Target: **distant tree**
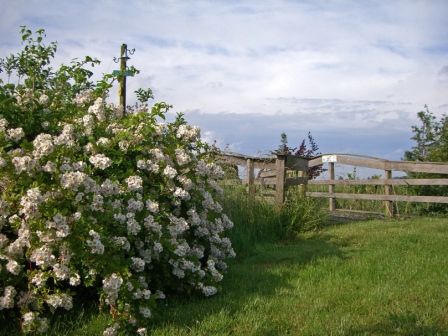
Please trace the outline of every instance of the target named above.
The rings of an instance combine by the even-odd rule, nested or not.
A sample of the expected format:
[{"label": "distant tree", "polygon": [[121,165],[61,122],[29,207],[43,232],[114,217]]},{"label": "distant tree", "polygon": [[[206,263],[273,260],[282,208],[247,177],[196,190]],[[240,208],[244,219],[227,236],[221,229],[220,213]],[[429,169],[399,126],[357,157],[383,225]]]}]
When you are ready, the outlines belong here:
[{"label": "distant tree", "polygon": [[[281,143],[278,150],[274,153],[281,153],[293,155],[301,157],[312,157],[320,155],[319,148],[311,134],[309,131],[307,136],[308,142],[308,146],[305,139],[302,140],[301,144],[298,148],[296,147],[293,148],[288,146],[288,142],[286,133],[281,133]],[[319,176],[323,172],[327,170],[323,168],[323,164],[318,166],[315,166],[310,168],[308,172],[308,178],[313,179]]]},{"label": "distant tree", "polygon": [[278,152],[285,153],[291,154],[290,153],[287,145],[288,143],[288,141],[286,133],[282,133],[281,136],[281,144],[279,145]]},{"label": "distant tree", "polygon": [[[412,126],[412,130],[414,135],[411,139],[416,141],[416,145],[404,153],[404,160],[422,162],[448,162],[448,117],[444,114],[439,121],[425,104],[425,110],[421,111],[417,114],[421,124],[417,126]],[[448,187],[444,186],[416,186],[412,188],[418,195],[439,196],[448,196]],[[407,175],[410,178],[446,178],[447,176],[443,174],[420,173],[408,172]],[[432,204],[427,207],[426,212],[448,212],[447,206],[442,204]]]},{"label": "distant tree", "polygon": [[411,161],[430,162],[443,162],[448,161],[448,123],[447,116],[444,114],[440,121],[437,121],[435,116],[429,110],[427,105],[425,105],[425,110],[417,113],[418,117],[421,122],[421,126],[412,126],[412,130],[414,135],[411,139],[416,141],[417,144],[409,151],[405,151],[405,160]]}]

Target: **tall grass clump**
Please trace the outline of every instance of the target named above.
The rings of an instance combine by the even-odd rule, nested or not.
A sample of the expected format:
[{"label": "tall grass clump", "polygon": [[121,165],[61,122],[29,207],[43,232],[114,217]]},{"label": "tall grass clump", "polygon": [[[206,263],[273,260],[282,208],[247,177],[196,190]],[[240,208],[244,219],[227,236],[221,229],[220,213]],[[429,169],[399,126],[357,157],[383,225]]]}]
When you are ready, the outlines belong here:
[{"label": "tall grass clump", "polygon": [[275,204],[273,197],[264,197],[258,194],[254,195],[248,195],[244,186],[224,186],[224,193],[218,201],[222,206],[224,211],[233,222],[234,226],[229,235],[238,258],[244,258],[254,253],[257,244],[280,241],[291,240],[299,233],[317,228],[324,224],[326,216],[326,211],[324,210],[326,206],[325,200],[309,198],[302,198],[297,189],[292,189],[287,193],[286,202],[282,205]]}]

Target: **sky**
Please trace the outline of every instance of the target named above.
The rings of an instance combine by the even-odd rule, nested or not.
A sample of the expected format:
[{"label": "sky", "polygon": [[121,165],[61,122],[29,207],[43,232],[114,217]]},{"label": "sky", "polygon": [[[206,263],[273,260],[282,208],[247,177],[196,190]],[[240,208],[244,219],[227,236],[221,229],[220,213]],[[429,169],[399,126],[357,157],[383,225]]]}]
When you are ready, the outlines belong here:
[{"label": "sky", "polygon": [[[102,61],[94,70],[96,79],[120,67],[112,59],[119,56],[122,43],[135,50],[128,63],[141,71],[140,75],[127,78],[127,102],[136,102],[133,92],[138,88],[152,88],[156,102],[164,101],[174,106],[167,120],[173,120],[175,112],[183,112],[188,124],[200,126],[204,140],[245,155],[265,154],[278,148],[282,133],[287,133],[289,147],[298,147],[310,131],[321,153],[343,153],[368,155],[390,160],[402,160],[405,151],[414,146],[412,126],[420,124],[416,114],[427,105],[437,118],[448,112],[448,1],[444,0],[371,0],[346,1],[294,0],[212,0],[208,1],[154,0],[100,1],[0,0],[0,58],[21,51],[20,25],[32,30],[45,29],[47,44],[56,40],[59,46],[53,65],[68,64],[75,56],[81,59],[87,55]],[[118,102],[116,86],[107,100]]]}]

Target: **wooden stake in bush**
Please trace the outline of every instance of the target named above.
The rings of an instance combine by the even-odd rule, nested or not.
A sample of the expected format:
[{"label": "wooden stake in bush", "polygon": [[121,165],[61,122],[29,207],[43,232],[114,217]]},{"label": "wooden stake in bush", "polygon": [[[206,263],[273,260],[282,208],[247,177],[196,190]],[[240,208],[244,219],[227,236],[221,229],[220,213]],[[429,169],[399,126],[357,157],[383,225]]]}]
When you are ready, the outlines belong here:
[{"label": "wooden stake in bush", "polygon": [[119,99],[120,104],[123,105],[124,110],[126,113],[126,76],[134,76],[134,73],[132,71],[128,71],[126,63],[130,58],[127,54],[133,55],[136,49],[128,50],[126,44],[122,44],[120,51],[120,58],[113,58],[116,63],[120,62],[120,70],[114,70],[113,73],[115,75],[119,75],[120,86],[118,91]]}]

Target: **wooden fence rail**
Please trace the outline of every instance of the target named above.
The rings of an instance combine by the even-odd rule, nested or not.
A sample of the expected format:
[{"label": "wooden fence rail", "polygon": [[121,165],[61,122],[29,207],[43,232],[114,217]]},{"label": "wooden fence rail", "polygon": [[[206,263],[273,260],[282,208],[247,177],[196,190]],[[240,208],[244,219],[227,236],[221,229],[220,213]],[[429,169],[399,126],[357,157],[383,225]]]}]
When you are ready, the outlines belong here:
[{"label": "wooden fence rail", "polygon": [[[392,179],[392,171],[419,172],[425,173],[448,174],[448,162],[438,163],[399,161],[391,161],[362,155],[342,154],[327,154],[312,158],[300,157],[289,155],[279,155],[268,157],[253,157],[225,151],[219,160],[221,163],[246,167],[247,176],[243,183],[247,184],[250,195],[254,193],[258,184],[263,190],[267,185],[275,188],[274,194],[278,203],[283,203],[285,198],[285,191],[288,187],[301,185],[304,193],[310,197],[324,197],[329,198],[329,210],[333,212],[336,208],[336,199],[380,200],[384,202],[386,215],[393,216],[393,202],[413,202],[448,203],[448,197],[436,196],[408,196],[392,194],[392,186],[439,185],[448,185],[448,179]],[[347,165],[384,170],[384,179],[340,180],[335,180],[335,163],[342,165]],[[338,185],[377,185],[384,186],[384,195],[371,194],[337,193],[334,188]],[[326,163],[328,164],[329,180],[308,180],[307,173],[309,168]],[[306,185],[328,185],[328,192],[306,192]],[[255,177],[254,169],[259,169],[259,173]]]},{"label": "wooden fence rail", "polygon": [[[384,201],[386,214],[393,217],[393,201],[410,202],[448,203],[448,197],[436,196],[414,196],[392,195],[392,186],[399,185],[448,185],[448,179],[392,179],[392,171],[418,172],[425,173],[448,174],[448,162],[439,162],[435,163],[400,161],[392,161],[360,155],[342,154],[328,154],[309,159],[309,168],[324,163],[328,163],[329,176],[329,180],[317,180],[309,181],[309,185],[328,185],[329,189],[329,193],[321,192],[307,192],[307,196],[314,197],[328,197],[330,201],[330,211],[335,210],[335,198],[348,199],[379,200]],[[376,169],[384,170],[384,180],[369,179],[357,180],[335,180],[335,163]],[[384,186],[384,195],[360,194],[335,193],[335,185],[380,185]]]},{"label": "wooden fence rail", "polygon": [[[256,184],[265,187],[269,185],[275,186],[275,193],[276,202],[280,204],[284,202],[286,189],[291,186],[306,185],[307,181],[308,159],[306,159],[290,155],[279,155],[268,157],[252,157],[241,154],[228,152],[224,152],[218,162],[229,165],[237,165],[246,167],[246,178],[243,183],[247,184],[249,194],[254,194],[256,189]],[[254,169],[259,169],[260,171],[256,179]]]}]

